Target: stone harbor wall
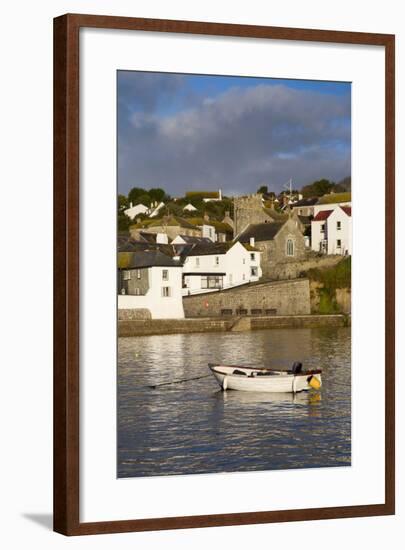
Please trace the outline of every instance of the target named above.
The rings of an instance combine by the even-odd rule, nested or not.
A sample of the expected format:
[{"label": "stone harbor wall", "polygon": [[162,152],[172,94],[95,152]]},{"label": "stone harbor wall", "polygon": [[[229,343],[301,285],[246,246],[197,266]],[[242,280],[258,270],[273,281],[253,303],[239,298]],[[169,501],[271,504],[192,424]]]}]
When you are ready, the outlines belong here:
[{"label": "stone harbor wall", "polygon": [[307,257],[296,261],[292,260],[287,262],[277,262],[272,268],[270,275],[271,278],[279,280],[288,279],[294,279],[300,277],[302,273],[304,273],[310,269],[317,268],[321,269],[335,266],[344,258],[343,256],[329,255],[323,255],[321,256],[310,253],[308,253]]},{"label": "stone harbor wall", "polygon": [[121,321],[140,320],[144,320],[151,319],[151,313],[149,309],[143,308],[138,308],[134,309],[118,309],[118,320]]},{"label": "stone harbor wall", "polygon": [[183,297],[183,305],[186,318],[239,316],[246,315],[307,315],[311,313],[310,300],[310,291],[308,279],[296,279],[298,280],[281,281],[253,284],[211,293]]}]

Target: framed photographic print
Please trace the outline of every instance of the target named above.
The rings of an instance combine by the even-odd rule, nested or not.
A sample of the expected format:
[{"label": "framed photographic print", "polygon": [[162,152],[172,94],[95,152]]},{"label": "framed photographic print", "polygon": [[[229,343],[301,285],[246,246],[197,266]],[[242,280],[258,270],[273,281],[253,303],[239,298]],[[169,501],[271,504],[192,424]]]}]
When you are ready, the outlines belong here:
[{"label": "framed photographic print", "polygon": [[85,15],[63,15],[54,22],[54,530],[73,535],[306,520],[394,514],[394,171],[394,39],[393,35]]}]

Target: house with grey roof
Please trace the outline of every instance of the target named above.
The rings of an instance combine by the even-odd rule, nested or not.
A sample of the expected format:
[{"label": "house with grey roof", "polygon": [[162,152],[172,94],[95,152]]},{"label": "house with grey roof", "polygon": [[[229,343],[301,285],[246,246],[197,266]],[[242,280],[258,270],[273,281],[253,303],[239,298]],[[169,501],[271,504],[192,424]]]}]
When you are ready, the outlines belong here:
[{"label": "house with grey roof", "polygon": [[212,291],[229,288],[258,281],[262,274],[261,266],[260,251],[249,244],[243,244],[239,242],[228,242],[206,243],[200,242],[183,250],[183,294],[187,295]]},{"label": "house with grey roof", "polygon": [[263,277],[272,278],[274,267],[281,263],[303,260],[306,256],[305,240],[299,222],[293,217],[289,217],[286,221],[266,223],[249,224],[245,230],[237,236],[236,240],[244,244],[249,243],[261,252],[261,266]]},{"label": "house with grey roof", "polygon": [[175,253],[170,245],[150,245],[143,243],[129,242],[121,247],[118,252],[118,310],[139,310],[153,319],[176,318],[184,318],[184,313],[182,299],[182,264],[180,256]]}]

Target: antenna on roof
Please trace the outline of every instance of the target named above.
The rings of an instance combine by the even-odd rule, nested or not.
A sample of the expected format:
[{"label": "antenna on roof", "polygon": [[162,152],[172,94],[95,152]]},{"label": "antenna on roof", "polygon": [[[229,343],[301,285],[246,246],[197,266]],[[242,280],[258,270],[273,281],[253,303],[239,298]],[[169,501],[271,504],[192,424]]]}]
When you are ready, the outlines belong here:
[{"label": "antenna on roof", "polygon": [[290,202],[292,198],[292,178],[290,178],[290,180],[286,183],[283,186],[284,189],[288,191],[287,197],[288,195]]}]

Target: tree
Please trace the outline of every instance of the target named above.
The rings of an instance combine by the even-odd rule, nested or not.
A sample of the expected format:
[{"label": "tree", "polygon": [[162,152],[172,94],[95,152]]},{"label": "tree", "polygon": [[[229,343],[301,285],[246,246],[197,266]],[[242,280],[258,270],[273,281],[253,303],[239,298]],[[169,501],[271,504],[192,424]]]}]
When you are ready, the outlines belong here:
[{"label": "tree", "polygon": [[165,199],[166,195],[165,191],[161,188],[152,188],[150,189],[149,189],[148,193],[152,201],[155,201],[159,203],[161,202]]},{"label": "tree", "polygon": [[129,206],[128,198],[124,195],[120,194],[119,193],[117,203],[118,201],[118,211],[120,212],[124,212]]},{"label": "tree", "polygon": [[126,215],[122,212],[119,212],[117,218],[118,231],[128,231],[130,225],[133,223],[131,219]]},{"label": "tree", "polygon": [[311,184],[305,186],[300,190],[304,198],[316,197],[320,197],[333,191],[336,186],[336,184],[324,178],[316,181]]},{"label": "tree", "polygon": [[140,204],[141,202],[139,199],[141,196],[147,194],[146,190],[142,188],[135,187],[130,190],[130,191],[128,195],[128,201],[133,203],[134,205],[136,204]]},{"label": "tree", "polygon": [[257,191],[257,193],[262,194],[267,194],[268,192],[268,186],[266,185],[262,185]]},{"label": "tree", "polygon": [[136,205],[137,204],[142,204],[146,206],[150,206],[152,201],[150,196],[148,192],[144,192],[144,193],[138,196]]}]

